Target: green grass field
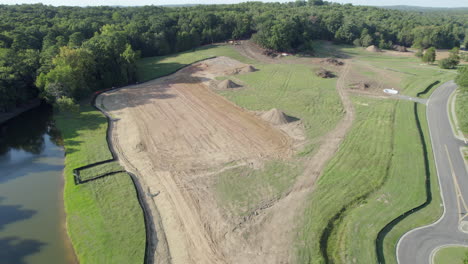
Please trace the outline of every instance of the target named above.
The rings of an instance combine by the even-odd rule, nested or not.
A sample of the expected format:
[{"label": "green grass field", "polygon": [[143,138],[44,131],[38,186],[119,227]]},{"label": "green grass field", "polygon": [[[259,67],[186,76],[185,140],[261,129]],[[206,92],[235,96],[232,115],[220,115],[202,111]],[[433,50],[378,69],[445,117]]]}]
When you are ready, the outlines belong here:
[{"label": "green grass field", "polygon": [[[336,218],[335,225],[345,216],[339,213],[350,208],[356,208],[365,202],[364,197],[381,185],[384,180],[389,161],[388,158],[391,153],[392,131],[393,122],[392,118],[394,105],[393,101],[362,99],[354,99],[361,104],[356,106],[356,119],[351,130],[342,144],[338,152],[330,162],[320,179],[316,184],[316,188],[311,197],[304,215],[304,223],[299,232],[299,254],[298,263],[321,263],[320,256],[320,243],[322,235],[330,220]],[[371,247],[361,251],[370,251]],[[356,238],[355,243],[361,239]],[[356,235],[353,231],[350,235]],[[333,241],[328,242],[331,246]],[[328,230],[333,231],[333,227]]]},{"label": "green grass field", "polygon": [[[298,249],[299,263],[322,263],[321,252],[326,251],[330,260],[336,263],[376,263],[375,240],[379,231],[388,223],[402,213],[425,202],[425,168],[422,147],[416,127],[413,103],[370,99],[363,97],[354,98],[357,111],[357,117],[352,129],[346,138],[337,154],[328,165],[313,194],[304,216],[304,224],[299,233]],[[444,71],[440,72],[432,66],[419,66],[417,59],[385,56],[369,53],[357,48],[341,47],[340,52],[347,54],[360,63],[365,63],[381,69],[396,73],[401,79],[401,86],[405,94],[414,96],[436,80],[443,82],[452,79],[455,73]],[[418,112],[426,138],[426,144],[428,148],[433,198],[432,203],[424,209],[404,219],[387,234],[384,241],[384,250],[387,263],[395,263],[395,249],[398,239],[406,232],[415,227],[435,221],[441,214],[440,200],[425,116],[425,107],[421,105]]]},{"label": "green grass field", "polygon": [[447,247],[439,250],[436,254],[434,260],[434,264],[466,264],[468,261],[468,248],[462,247]]},{"label": "green grass field", "polygon": [[278,198],[279,195],[288,189],[294,183],[295,179],[302,170],[302,166],[297,162],[286,163],[281,161],[272,161],[265,164],[264,168],[255,170],[244,166],[228,170],[220,174],[217,179],[216,188],[217,196],[222,206],[226,208],[235,214],[240,216],[244,216],[248,214],[254,209],[263,201]]},{"label": "green grass field", "polygon": [[73,179],[72,169],[85,165],[103,160],[110,159],[111,155],[108,149],[105,137],[107,122],[103,115],[90,106],[82,106],[79,114],[55,114],[56,123],[62,135],[66,151],[65,170],[64,203],[65,203],[67,230],[80,263],[143,263],[145,251],[145,229],[142,209],[138,202],[135,189],[129,175],[124,172],[76,186]]}]

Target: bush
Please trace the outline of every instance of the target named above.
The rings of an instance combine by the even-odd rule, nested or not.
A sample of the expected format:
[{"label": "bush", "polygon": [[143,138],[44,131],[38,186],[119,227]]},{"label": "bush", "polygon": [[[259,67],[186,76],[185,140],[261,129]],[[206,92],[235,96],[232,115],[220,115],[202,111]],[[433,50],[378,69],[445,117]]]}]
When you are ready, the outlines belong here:
[{"label": "bush", "polygon": [[79,106],[73,99],[68,97],[63,96],[59,98],[58,98],[55,103],[56,108],[61,112],[66,112],[77,113],[79,110]]},{"label": "bush", "polygon": [[421,49],[419,49],[415,54],[416,57],[421,58],[423,57],[423,50]]},{"label": "bush", "polygon": [[458,64],[460,62],[451,58],[447,58],[440,60],[438,63],[439,67],[443,69],[454,69]]}]

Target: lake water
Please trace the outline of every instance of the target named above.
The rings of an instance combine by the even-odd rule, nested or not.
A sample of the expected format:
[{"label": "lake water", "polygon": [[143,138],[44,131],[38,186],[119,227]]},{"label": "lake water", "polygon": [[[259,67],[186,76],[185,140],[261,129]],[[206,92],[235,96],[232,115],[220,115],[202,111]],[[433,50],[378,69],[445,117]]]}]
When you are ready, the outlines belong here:
[{"label": "lake water", "polygon": [[65,220],[63,206],[63,180],[64,152],[59,143],[60,138],[52,122],[52,113],[49,106],[40,106],[12,119],[6,123],[0,126],[0,264],[31,264],[76,263],[74,255],[65,230]]}]

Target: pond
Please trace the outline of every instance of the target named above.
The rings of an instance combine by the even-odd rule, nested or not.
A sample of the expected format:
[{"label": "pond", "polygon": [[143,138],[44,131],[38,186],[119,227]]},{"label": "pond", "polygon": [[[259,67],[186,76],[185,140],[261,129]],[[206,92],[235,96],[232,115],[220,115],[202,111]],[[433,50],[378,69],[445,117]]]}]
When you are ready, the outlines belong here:
[{"label": "pond", "polygon": [[64,151],[60,143],[60,137],[53,124],[51,106],[41,105],[14,118],[0,125],[0,263],[33,264],[52,263],[76,263],[72,248],[66,234],[63,201],[63,183]]}]

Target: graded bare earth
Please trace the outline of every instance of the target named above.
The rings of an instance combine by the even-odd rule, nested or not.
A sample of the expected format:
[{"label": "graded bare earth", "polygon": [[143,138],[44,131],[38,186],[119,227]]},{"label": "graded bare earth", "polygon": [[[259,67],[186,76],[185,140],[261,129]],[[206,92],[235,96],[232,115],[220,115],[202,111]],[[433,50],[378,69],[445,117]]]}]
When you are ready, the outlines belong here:
[{"label": "graded bare earth", "polygon": [[[189,66],[172,75],[142,84],[123,88],[115,91],[106,93],[98,97],[97,105],[110,114],[116,121],[111,136],[121,161],[128,170],[137,174],[141,187],[153,195],[147,197],[149,203],[154,202],[157,209],[151,209],[156,223],[160,219],[159,226],[154,227],[158,233],[158,242],[154,260],[164,263],[248,263],[251,257],[259,253],[253,250],[249,253],[249,243],[236,231],[235,225],[218,210],[214,195],[210,189],[213,173],[229,166],[240,164],[256,167],[261,166],[266,159],[287,159],[293,152],[293,140],[280,129],[274,127],[256,115],[233,104],[210,90],[209,84],[215,76],[251,72],[251,67],[226,57],[219,57]],[[170,252],[164,245],[166,241]],[[161,226],[165,231],[158,230]]]}]

